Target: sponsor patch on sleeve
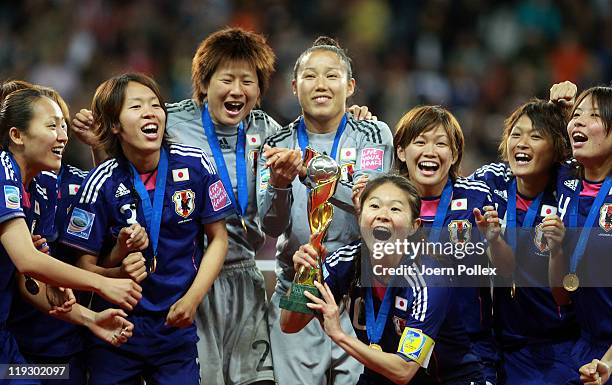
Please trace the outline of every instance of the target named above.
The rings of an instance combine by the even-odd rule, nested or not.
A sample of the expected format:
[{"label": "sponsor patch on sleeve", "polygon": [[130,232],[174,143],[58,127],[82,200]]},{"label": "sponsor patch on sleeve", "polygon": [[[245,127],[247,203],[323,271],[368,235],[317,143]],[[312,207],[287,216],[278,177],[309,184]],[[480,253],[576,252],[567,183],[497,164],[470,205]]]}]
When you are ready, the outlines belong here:
[{"label": "sponsor patch on sleeve", "polygon": [[16,186],[6,185],[4,187],[5,206],[10,209],[20,209],[20,191]]},{"label": "sponsor patch on sleeve", "polygon": [[226,207],[232,203],[225,189],[221,180],[217,181],[209,186],[209,197],[211,201],[213,209],[215,212],[220,210]]},{"label": "sponsor patch on sleeve", "polygon": [[79,208],[74,208],[73,212],[68,224],[67,233],[84,239],[89,239],[90,234],[92,229],[95,217],[95,214]]},{"label": "sponsor patch on sleeve", "polygon": [[402,355],[418,363],[422,368],[427,368],[430,359],[432,354],[435,343],[435,341],[421,331],[422,330],[407,327],[404,330],[400,340],[397,352]]},{"label": "sponsor patch on sleeve", "polygon": [[365,148],[361,150],[361,157],[360,168],[363,170],[370,170],[379,172],[383,172],[384,156],[384,150],[380,149],[372,148]]}]

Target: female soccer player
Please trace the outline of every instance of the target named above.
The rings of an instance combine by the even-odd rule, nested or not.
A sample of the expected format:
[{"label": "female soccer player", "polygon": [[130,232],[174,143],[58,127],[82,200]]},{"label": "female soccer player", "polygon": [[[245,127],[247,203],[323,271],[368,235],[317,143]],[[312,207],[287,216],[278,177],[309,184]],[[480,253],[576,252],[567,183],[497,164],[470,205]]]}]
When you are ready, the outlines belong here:
[{"label": "female soccer player", "polygon": [[[409,383],[484,384],[479,359],[472,351],[456,298],[458,289],[450,287],[449,276],[420,274],[417,269],[443,267],[444,263],[424,254],[406,256],[397,252],[384,254],[381,259],[374,253],[383,242],[394,244],[396,240],[407,240],[414,243],[421,241],[417,233],[421,222],[419,215],[421,203],[416,189],[406,178],[396,175],[385,175],[369,181],[360,197],[362,209],[359,218],[362,239],[340,248],[325,260],[323,271],[325,286],[317,285],[322,294],[322,299],[306,293],[311,302],[308,306],[322,315],[322,326],[333,341],[365,365],[366,369],[359,379],[358,384],[404,384]],[[298,331],[314,317],[282,310],[281,323],[284,330]],[[316,266],[317,252],[309,245],[303,245],[294,255],[295,268]],[[348,310],[357,338],[353,337],[341,324],[337,302],[345,295],[350,296]],[[415,273],[393,275],[376,273],[383,268],[403,267],[413,268]],[[379,234],[385,233],[385,241],[381,242]]]},{"label": "female soccer player", "polygon": [[[489,190],[485,183],[478,181],[471,181],[459,176],[459,169],[464,146],[464,137],[458,122],[450,112],[438,106],[421,106],[408,111],[400,120],[396,126],[394,137],[394,164],[400,174],[409,178],[418,190],[421,200],[420,217],[425,227],[431,228],[428,237],[429,242],[451,245],[456,254],[450,257],[456,264],[471,265],[486,265],[487,258],[484,254],[483,238],[476,228],[478,224],[473,210],[492,204]],[[489,276],[481,275],[473,278],[461,277],[462,281],[453,284],[460,286],[457,297],[461,304],[463,317],[469,336],[474,344],[475,350],[481,357],[485,366],[485,379],[491,383],[495,383],[498,356],[492,338],[491,301]],[[494,254],[507,252],[501,242],[493,239],[489,244],[490,252]],[[469,255],[463,252],[465,245],[472,243],[474,252]],[[354,188],[360,189],[361,183]]]},{"label": "female soccer player", "polygon": [[[95,291],[106,299],[119,304],[128,309],[132,309],[141,297],[139,284],[126,279],[120,280],[110,279],[70,266],[36,250],[28,228],[35,227],[34,219],[54,214],[43,211],[47,207],[30,199],[33,178],[42,171],[56,169],[60,166],[62,152],[66,139],[66,134],[62,127],[63,117],[58,105],[37,89],[23,89],[8,94],[2,104],[0,115],[0,135],[4,150],[0,154],[4,171],[1,175],[2,193],[5,203],[0,216],[2,223],[0,230],[1,253],[0,264],[0,334],[1,338],[0,363],[25,363],[6,324],[12,300],[15,268],[28,277],[20,279],[19,287],[29,299],[42,309],[48,310],[50,305],[46,297],[53,289],[35,280],[77,289]],[[117,316],[125,313],[113,310],[97,314],[75,304],[74,309],[63,316],[72,322],[90,324],[95,321],[107,330],[92,325],[94,333],[109,342],[117,344],[124,342],[131,332],[131,325]],[[126,329],[116,333],[112,332],[119,327]]]},{"label": "female soccer player", "polygon": [[[612,343],[612,289],[610,285],[610,233],[612,223],[612,87],[593,87],[582,92],[575,101],[567,128],[575,163],[569,163],[560,169],[557,181],[558,207],[562,219],[568,231],[566,252],[558,258],[550,258],[551,287],[564,288],[575,308],[577,320],[580,326],[580,338],[573,347],[570,362],[576,371],[584,364],[602,358]],[[558,99],[553,93],[563,94],[562,89],[567,88],[565,82],[551,91],[551,99]],[[566,99],[573,101],[572,94]],[[559,303],[565,300],[559,296]],[[576,375],[574,383],[579,381]]]},{"label": "female soccer player", "polygon": [[503,364],[501,375],[507,385],[531,384],[561,384],[572,376],[574,369],[565,361],[578,334],[572,307],[557,305],[548,286],[548,264],[550,253],[560,253],[563,234],[563,224],[557,215],[555,191],[557,169],[570,155],[569,140],[565,131],[567,111],[560,104],[534,99],[518,107],[506,120],[499,150],[502,160],[508,163],[495,163],[481,167],[471,177],[485,182],[493,192],[494,207],[485,207],[484,217],[493,218],[499,215],[505,224],[505,232],[502,237],[511,247],[513,251],[506,259],[497,258],[492,261],[500,273],[494,291],[494,320],[497,339],[501,346]]},{"label": "female soccer player", "polygon": [[[41,315],[25,298],[17,297],[13,302],[8,327],[13,334],[24,357],[30,363],[42,364],[51,362],[69,364],[69,378],[64,380],[42,380],[43,385],[49,381],[58,385],[81,384],[86,382],[86,377],[81,328],[56,319],[47,315]],[[49,215],[33,218],[30,226],[34,240],[47,244],[51,256],[63,258],[64,262],[74,264],[73,258],[67,258],[68,254],[67,250],[58,248],[58,233],[67,216],[68,206],[72,204],[85,173],[73,166],[62,164],[60,170],[44,171],[34,178],[30,201],[39,206],[39,212],[43,211]],[[69,111],[67,105],[61,96],[55,90],[22,82],[10,82],[13,88],[36,88],[59,105],[63,115],[62,129],[68,133]]]},{"label": "female soccer player", "polygon": [[[279,322],[280,312],[279,305],[280,297],[285,295],[295,274],[291,260],[293,253],[309,239],[309,225],[307,219],[307,190],[301,179],[306,171],[301,157],[307,146],[335,158],[342,170],[342,177],[330,202],[335,206],[332,223],[328,229],[324,245],[329,249],[335,249],[358,238],[359,232],[351,199],[351,189],[353,178],[358,175],[384,172],[390,167],[392,154],[390,130],[384,122],[358,121],[346,113],[346,99],[353,94],[355,87],[349,58],[333,39],[322,37],[299,56],[294,67],[293,91],[298,97],[303,115],[265,141],[264,153],[259,162],[258,175],[258,190],[259,214],[264,232],[270,236],[277,237],[277,284],[272,300],[270,316],[272,351],[274,355],[274,369],[277,382],[284,384],[322,384],[332,377],[339,384],[355,383],[361,370],[361,365],[337,346],[315,325],[309,325],[299,333],[291,335],[282,333]],[[349,318],[344,316],[343,323],[349,328]]]},{"label": "female soccer player", "polygon": [[[89,349],[90,384],[139,383],[141,376],[148,383],[169,384],[173,383],[199,384],[199,368],[197,364],[196,329],[193,323],[197,308],[222,267],[227,249],[227,236],[224,219],[233,212],[232,204],[208,157],[197,148],[178,145],[167,145],[165,140],[166,112],[157,84],[151,78],[138,74],[125,74],[110,79],[99,86],[92,102],[93,116],[98,123],[97,134],[107,153],[113,157],[91,171],[79,193],[61,241],[81,250],[80,263],[93,269],[99,255],[104,255],[122,237],[121,232],[137,223],[147,229],[149,242],[145,245],[130,245],[131,235],[110,255],[111,265],[121,261],[129,251],[142,251],[140,264],[146,266],[147,273],[135,278],[143,282],[143,300],[129,319],[137,325],[133,340],[118,349],[95,344]],[[208,241],[207,248],[203,246],[204,234]],[[101,305],[95,300],[94,307]]]}]

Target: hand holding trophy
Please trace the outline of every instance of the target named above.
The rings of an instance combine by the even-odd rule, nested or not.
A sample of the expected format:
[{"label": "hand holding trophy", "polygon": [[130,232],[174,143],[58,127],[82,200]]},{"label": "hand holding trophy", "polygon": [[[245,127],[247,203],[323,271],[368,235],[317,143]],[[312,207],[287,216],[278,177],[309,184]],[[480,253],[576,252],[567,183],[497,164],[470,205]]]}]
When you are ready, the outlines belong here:
[{"label": "hand holding trophy", "polygon": [[322,284],[323,240],[333,217],[333,206],[328,201],[335,192],[340,173],[340,168],[334,159],[326,155],[319,154],[308,146],[305,154],[304,163],[306,163],[306,185],[310,188],[307,205],[308,218],[311,235],[310,243],[318,253],[317,268],[303,266],[297,271],[292,285],[287,295],[281,298],[280,307],[286,310],[310,314],[314,312],[305,305],[310,301],[304,295],[304,291],[308,291],[315,295],[320,296],[318,289],[314,285],[315,280]]}]

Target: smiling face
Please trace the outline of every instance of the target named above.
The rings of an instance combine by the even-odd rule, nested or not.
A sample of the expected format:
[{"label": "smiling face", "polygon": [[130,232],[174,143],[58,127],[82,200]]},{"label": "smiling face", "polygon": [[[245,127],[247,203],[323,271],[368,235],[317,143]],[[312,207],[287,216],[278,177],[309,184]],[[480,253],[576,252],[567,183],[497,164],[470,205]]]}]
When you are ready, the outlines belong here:
[{"label": "smiling face", "polygon": [[516,177],[547,177],[548,174],[554,162],[555,155],[554,146],[551,138],[546,137],[540,132],[534,128],[531,119],[526,115],[522,115],[517,121],[511,130],[506,143],[506,152],[511,170]]},{"label": "smiling face", "polygon": [[577,106],[568,124],[567,129],[571,144],[574,157],[587,168],[600,165],[605,162],[609,162],[612,155],[612,135],[607,133],[602,119],[597,101],[593,99],[591,95],[587,95]]},{"label": "smiling face", "polygon": [[59,169],[61,165],[62,156],[67,140],[66,124],[62,112],[57,103],[46,97],[41,97],[32,104],[32,118],[26,131],[20,133],[19,137],[23,146],[23,156],[27,163],[29,168],[36,174],[41,171],[50,171]]},{"label": "smiling face", "polygon": [[296,78],[292,83],[293,91],[297,96],[305,117],[322,122],[336,119],[346,111],[346,99],[354,93],[355,79],[349,79],[346,65],[335,52],[322,49],[317,49],[304,56],[297,70]]},{"label": "smiling face", "polygon": [[423,132],[417,136],[406,146],[397,148],[397,155],[400,161],[405,163],[408,173],[409,178],[415,185],[422,196],[435,196],[440,195],[444,187],[449,176],[449,171],[451,167],[457,160],[452,151],[448,134],[442,126],[438,125],[436,128]]},{"label": "smiling face", "polygon": [[213,121],[218,124],[226,126],[234,126],[239,124],[250,112],[254,107],[260,95],[260,91],[257,74],[255,68],[247,62],[242,61],[230,61],[222,62],[211,77],[207,90],[207,97],[209,112]]},{"label": "smiling face", "polygon": [[413,235],[420,225],[420,218],[415,219],[411,207],[408,193],[392,183],[388,182],[373,189],[365,199],[362,204],[362,208],[359,220],[363,238],[370,251],[374,249],[374,243],[381,242],[381,238],[378,234],[385,234],[384,241],[393,243],[396,239],[402,241]]},{"label": "smiling face", "polygon": [[132,154],[146,155],[156,153],[160,150],[166,123],[166,115],[155,93],[148,87],[138,82],[130,81],[127,86],[125,91],[124,100],[119,117],[119,126],[113,126],[112,133],[118,135],[123,153],[128,157]]}]

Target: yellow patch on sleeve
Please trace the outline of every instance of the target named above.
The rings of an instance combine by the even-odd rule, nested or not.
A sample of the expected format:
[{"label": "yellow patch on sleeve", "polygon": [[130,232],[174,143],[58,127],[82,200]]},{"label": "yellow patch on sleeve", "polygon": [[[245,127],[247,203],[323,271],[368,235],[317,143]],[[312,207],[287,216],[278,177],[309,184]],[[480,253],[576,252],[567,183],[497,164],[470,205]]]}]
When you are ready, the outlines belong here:
[{"label": "yellow patch on sleeve", "polygon": [[435,343],[435,341],[425,334],[419,329],[417,329],[406,327],[402,334],[397,351],[400,354],[418,363],[422,368],[427,368]]}]

